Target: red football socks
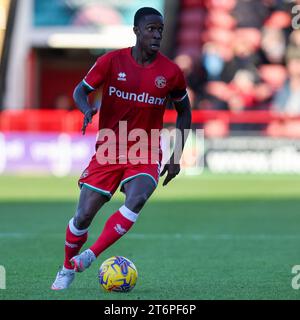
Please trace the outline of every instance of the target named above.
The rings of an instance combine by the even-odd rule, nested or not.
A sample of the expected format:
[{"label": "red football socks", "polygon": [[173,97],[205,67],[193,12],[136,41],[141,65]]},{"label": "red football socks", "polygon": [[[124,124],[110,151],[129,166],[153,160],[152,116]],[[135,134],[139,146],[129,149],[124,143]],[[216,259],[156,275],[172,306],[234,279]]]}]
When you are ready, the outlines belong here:
[{"label": "red football socks", "polygon": [[139,214],[133,212],[123,205],[119,210],[112,215],[107,221],[102,232],[99,237],[96,241],[90,248],[94,253],[97,258],[105,249],[106,249],[120,238],[126,233],[127,233],[132,226],[135,222]]},{"label": "red football socks", "polygon": [[73,223],[73,219],[71,219],[67,227],[66,232],[65,250],[65,254],[64,267],[68,269],[73,269],[73,267],[70,262],[71,258],[78,254],[83,245],[86,241],[88,236],[88,232],[87,229],[83,230],[79,230],[75,227]]}]

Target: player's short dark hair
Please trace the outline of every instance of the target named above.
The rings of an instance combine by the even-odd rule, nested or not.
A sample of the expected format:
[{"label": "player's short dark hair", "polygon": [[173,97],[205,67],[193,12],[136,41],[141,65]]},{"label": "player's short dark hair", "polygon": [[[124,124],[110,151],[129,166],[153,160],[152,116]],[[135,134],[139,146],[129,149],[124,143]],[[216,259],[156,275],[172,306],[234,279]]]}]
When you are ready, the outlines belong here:
[{"label": "player's short dark hair", "polygon": [[153,15],[157,15],[163,17],[161,13],[157,10],[151,7],[143,7],[139,9],[138,9],[135,14],[134,17],[134,26],[138,26],[138,25],[140,21],[144,16]]}]

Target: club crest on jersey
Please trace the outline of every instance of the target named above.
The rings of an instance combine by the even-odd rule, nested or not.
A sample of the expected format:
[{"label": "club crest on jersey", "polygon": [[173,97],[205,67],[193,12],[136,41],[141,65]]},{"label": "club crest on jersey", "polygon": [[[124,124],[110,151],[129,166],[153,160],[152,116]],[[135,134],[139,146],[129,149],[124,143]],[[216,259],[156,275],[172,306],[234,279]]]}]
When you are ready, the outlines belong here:
[{"label": "club crest on jersey", "polygon": [[118,76],[117,80],[122,81],[126,81],[127,80],[126,77],[126,73],[122,72],[121,71],[118,75]]},{"label": "club crest on jersey", "polygon": [[161,76],[157,76],[159,77],[156,77],[155,82],[156,87],[160,88],[164,88],[166,85],[166,81],[165,77]]}]

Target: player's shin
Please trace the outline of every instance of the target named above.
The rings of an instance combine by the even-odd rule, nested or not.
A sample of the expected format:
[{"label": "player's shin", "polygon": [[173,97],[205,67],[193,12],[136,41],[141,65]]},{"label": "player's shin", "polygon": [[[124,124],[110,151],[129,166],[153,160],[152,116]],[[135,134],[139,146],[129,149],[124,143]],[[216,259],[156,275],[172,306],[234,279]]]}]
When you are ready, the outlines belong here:
[{"label": "player's shin", "polygon": [[90,248],[97,257],[106,249],[110,246],[125,234],[126,234],[133,225],[137,219],[139,213],[134,213],[124,205],[108,219],[106,223],[102,232],[99,237],[96,241]]},{"label": "player's shin", "polygon": [[73,222],[73,218],[72,218],[69,223],[66,230],[65,252],[65,256],[64,267],[68,269],[73,269],[73,267],[70,261],[71,258],[78,254],[83,245],[87,240],[88,234],[88,229],[80,230],[75,227]]}]

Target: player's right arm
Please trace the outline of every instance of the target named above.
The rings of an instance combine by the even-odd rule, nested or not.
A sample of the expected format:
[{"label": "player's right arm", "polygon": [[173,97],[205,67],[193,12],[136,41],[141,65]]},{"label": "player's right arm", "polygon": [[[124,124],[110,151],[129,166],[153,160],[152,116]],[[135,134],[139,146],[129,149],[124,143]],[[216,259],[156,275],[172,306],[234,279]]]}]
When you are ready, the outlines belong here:
[{"label": "player's right arm", "polygon": [[83,125],[81,130],[83,135],[85,134],[85,131],[88,124],[92,122],[92,117],[97,113],[97,109],[96,108],[91,106],[88,99],[88,96],[93,90],[86,85],[84,81],[81,81],[76,87],[73,94],[73,97],[76,104],[79,109],[84,115]]},{"label": "player's right arm", "polygon": [[82,133],[85,134],[85,131],[88,124],[92,122],[92,117],[97,113],[97,109],[91,106],[88,99],[89,94],[101,86],[105,80],[109,72],[110,68],[112,53],[107,53],[102,56],[98,58],[96,62],[89,71],[85,77],[76,87],[74,91],[73,96],[75,102],[77,106],[81,111],[84,115],[84,119],[82,129]]}]

